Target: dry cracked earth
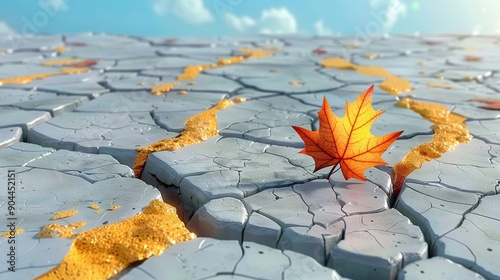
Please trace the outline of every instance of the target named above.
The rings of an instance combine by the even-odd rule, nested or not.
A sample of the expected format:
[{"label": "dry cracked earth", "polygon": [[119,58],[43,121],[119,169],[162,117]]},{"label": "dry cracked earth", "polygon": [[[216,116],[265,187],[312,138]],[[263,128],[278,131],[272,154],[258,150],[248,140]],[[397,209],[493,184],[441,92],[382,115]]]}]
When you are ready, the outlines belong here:
[{"label": "dry cracked earth", "polygon": [[[166,279],[500,279],[500,172],[498,158],[500,154],[500,37],[453,35],[397,35],[360,40],[354,37],[257,36],[205,38],[150,38],[87,33],[70,35],[10,36],[0,37],[0,211],[2,218],[0,244],[0,278],[5,279]],[[374,84],[373,108],[386,111],[373,125],[371,131],[377,136],[404,129],[403,133],[382,156],[388,164],[366,170],[367,181],[345,180],[339,171],[326,181],[327,168],[314,173],[314,160],[299,152],[305,145],[291,126],[318,129],[318,111],[325,95],[336,115],[343,116],[346,101],[351,102]]]}]

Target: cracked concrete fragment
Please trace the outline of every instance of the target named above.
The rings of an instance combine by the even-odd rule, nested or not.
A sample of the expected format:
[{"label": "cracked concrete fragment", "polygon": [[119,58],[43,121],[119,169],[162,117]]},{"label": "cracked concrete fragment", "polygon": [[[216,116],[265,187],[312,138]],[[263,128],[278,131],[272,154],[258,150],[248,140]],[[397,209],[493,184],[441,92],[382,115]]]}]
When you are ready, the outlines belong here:
[{"label": "cracked concrete fragment", "polygon": [[485,280],[485,278],[479,274],[475,273],[448,259],[441,257],[433,257],[433,258],[417,261],[405,266],[398,274],[397,280],[419,280],[423,278],[430,280],[455,279],[456,280],[468,280],[472,279],[481,280]]},{"label": "cracked concrete fragment", "polygon": [[330,258],[328,262],[328,266],[334,268],[343,276],[358,279],[372,278],[389,279],[395,279],[399,271],[402,267],[415,261],[427,258],[428,248],[422,233],[418,227],[413,225],[407,218],[394,209],[390,209],[384,212],[373,214],[365,214],[349,216],[344,218],[346,226],[344,239],[334,246],[331,252]]},{"label": "cracked concrete fragment", "polygon": [[204,142],[184,147],[178,150],[153,153],[148,159],[144,172],[154,175],[162,182],[167,185],[173,184],[179,186],[187,213],[193,212],[211,199],[229,196],[242,198],[254,194],[258,191],[270,188],[289,185],[311,180],[319,176],[313,175],[302,167],[291,165],[286,157],[268,153],[263,153],[267,145],[242,139],[211,137]]},{"label": "cracked concrete fragment", "polygon": [[273,248],[277,248],[277,243],[282,233],[281,228],[278,224],[269,218],[257,212],[252,212],[245,226],[243,236],[243,240],[257,243],[268,246]]},{"label": "cracked concrete fragment", "polygon": [[282,235],[278,243],[277,248],[284,250],[289,250],[306,255],[313,258],[319,263],[323,265],[326,264],[330,251],[342,238],[344,227],[344,223],[341,221],[330,225],[326,229],[318,225],[314,225],[311,227],[288,227],[284,228]]},{"label": "cracked concrete fragment", "polygon": [[215,199],[227,196],[238,198],[243,198],[244,194],[241,190],[237,188],[239,176],[237,171],[227,170],[210,172],[199,175],[190,176],[185,178],[180,182],[179,186],[183,203],[186,218],[191,216],[198,210]]},{"label": "cracked concrete fragment", "polygon": [[197,210],[187,225],[188,228],[198,236],[209,237],[225,240],[235,240],[242,241],[244,226],[247,222],[248,216],[246,209],[240,200],[230,197],[225,197],[218,199],[214,199],[210,201]]},{"label": "cracked concrete fragment", "polygon": [[303,276],[310,277],[313,279],[330,279],[335,280],[348,279],[342,277],[335,271],[321,265],[311,258],[302,254],[287,250],[282,251],[290,260],[291,265],[284,270],[283,279],[290,280],[295,280],[302,279]]},{"label": "cracked concrete fragment", "polygon": [[[168,248],[163,254],[149,258],[141,264],[124,275],[121,279],[146,279],[150,278],[155,279],[161,278],[167,275],[173,279],[202,279],[222,273],[232,274],[239,260],[243,257],[243,253],[239,243],[236,241],[222,241],[210,238],[196,238],[189,241],[176,244]],[[149,278],[144,278],[144,273]]]},{"label": "cracked concrete fragment", "polygon": [[485,196],[480,200],[478,205],[471,212],[466,214],[463,221],[458,227],[447,233],[436,241],[433,250],[433,255],[443,256],[476,272],[488,279],[495,279],[500,278],[500,268],[497,263],[500,258],[500,219],[500,211],[498,207],[500,200],[500,195]]},{"label": "cracked concrete fragment", "polygon": [[469,131],[472,135],[485,141],[489,143],[500,144],[500,127],[498,124],[498,120],[477,120],[475,121],[467,121],[466,123]]},{"label": "cracked concrete fragment", "polygon": [[325,180],[316,180],[309,182],[292,186],[293,191],[297,192],[308,207],[308,211],[313,215],[313,223],[325,228],[338,221],[345,216],[336,194],[332,189],[332,186]]},{"label": "cracked concrete fragment", "polygon": [[[70,247],[72,240],[64,238],[47,238],[41,239],[33,238],[45,224],[56,223],[64,225],[85,222],[84,226],[77,231],[88,229],[105,224],[116,222],[140,212],[142,207],[152,200],[160,197],[159,191],[139,180],[130,178],[115,178],[99,181],[92,184],[82,178],[63,173],[67,164],[75,166],[79,165],[78,159],[87,155],[80,155],[65,151],[54,152],[54,150],[27,143],[18,143],[0,150],[0,177],[7,178],[7,170],[16,170],[16,210],[17,226],[25,231],[16,235],[18,268],[21,278],[33,278],[42,274],[56,265],[63,259]],[[56,212],[71,209],[78,211],[76,215],[66,217],[56,221],[50,220]],[[118,204],[123,207],[115,211],[105,211],[98,213],[87,207],[91,204],[95,204],[105,208]],[[7,194],[0,194],[0,210],[7,213]],[[89,155],[97,158],[86,163],[91,166],[99,166],[102,155]],[[36,160],[43,160],[51,170],[36,167]],[[7,251],[9,245],[3,237],[0,241],[0,250]],[[61,158],[63,154],[68,161],[58,165],[51,158]],[[8,272],[5,268],[0,271],[0,278]],[[35,166],[22,167],[31,163]]]},{"label": "cracked concrete fragment", "polygon": [[12,106],[14,106],[22,109],[29,110],[34,110],[45,111],[49,112],[52,117],[58,116],[63,114],[67,112],[70,112],[82,104],[83,104],[89,100],[89,98],[85,96],[78,96],[60,96],[34,101],[26,101],[17,103]]},{"label": "cracked concrete fragment", "polygon": [[56,151],[54,149],[42,147],[34,144],[28,143],[20,142],[4,149],[0,149],[0,167],[7,167],[24,166],[29,163],[33,161],[44,157]]},{"label": "cracked concrete fragment", "polygon": [[312,214],[308,212],[308,207],[297,193],[296,193],[289,187],[282,187],[284,188],[267,189],[256,194],[243,199],[243,202],[249,210],[257,212],[271,219],[280,225],[282,228],[292,226],[302,226],[308,228],[312,225]]},{"label": "cracked concrete fragment", "polygon": [[[237,264],[233,272],[234,274],[251,276],[260,279],[279,279],[283,276],[283,271],[288,267],[292,265],[286,255],[283,254],[282,251],[276,249],[251,242],[243,242],[241,246],[243,250],[243,257]],[[271,259],[273,263],[269,263]]]},{"label": "cracked concrete fragment", "polygon": [[178,134],[168,132],[156,126],[150,114],[146,112],[138,113],[94,113],[73,112],[67,113],[63,116],[54,118],[49,121],[30,130],[27,138],[30,142],[61,149],[78,150],[111,155],[121,163],[132,167],[137,153],[135,149],[141,146],[156,142],[163,139],[175,136]]},{"label": "cracked concrete fragment", "polygon": [[483,168],[467,165],[463,166],[459,165],[442,163],[437,160],[433,160],[424,163],[421,168],[416,170],[408,176],[406,180],[414,180],[424,182],[428,182],[436,184],[442,184],[455,189],[467,192],[472,192],[484,194],[491,194],[495,193],[495,188],[497,180],[491,173],[496,169],[495,167],[487,168]]},{"label": "cracked concrete fragment", "polygon": [[389,209],[389,199],[387,194],[378,186],[368,181],[366,182],[353,181],[351,182],[339,181],[340,171],[336,174],[330,178],[330,183],[332,184],[333,190],[337,195],[339,202],[342,206],[342,210],[346,215],[350,215],[380,212]]},{"label": "cracked concrete fragment", "polygon": [[23,135],[23,131],[21,127],[9,127],[7,128],[0,128],[0,148],[4,148],[12,145],[22,140]]},{"label": "cracked concrete fragment", "polygon": [[192,240],[173,245],[161,255],[152,257],[132,269],[120,278],[123,279],[159,279],[167,275],[173,279],[185,280],[192,279],[271,279],[281,280],[310,278],[315,279],[343,279],[333,270],[322,266],[311,258],[291,251],[282,251],[251,242],[244,242],[240,245],[237,241],[231,240],[222,241],[210,238],[199,237]]},{"label": "cracked concrete fragment", "polygon": [[477,194],[464,192],[441,185],[433,185],[407,180],[396,204],[395,208],[411,220],[416,225],[420,227],[431,249],[436,240],[441,236],[457,227],[461,223],[464,214],[478,203],[480,196]]},{"label": "cracked concrete fragment", "polygon": [[37,111],[13,110],[0,110],[0,128],[16,127],[17,126],[22,128],[24,135],[27,135],[29,130],[51,119],[51,115],[47,112]]}]

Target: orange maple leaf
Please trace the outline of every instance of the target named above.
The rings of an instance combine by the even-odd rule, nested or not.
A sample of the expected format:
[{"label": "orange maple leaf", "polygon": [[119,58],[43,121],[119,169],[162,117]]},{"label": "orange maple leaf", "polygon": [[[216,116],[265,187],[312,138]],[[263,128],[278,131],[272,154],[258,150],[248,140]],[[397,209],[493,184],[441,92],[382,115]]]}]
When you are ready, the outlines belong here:
[{"label": "orange maple leaf", "polygon": [[315,164],[315,172],[320,169],[334,165],[327,177],[329,179],[335,168],[339,164],[345,179],[355,178],[366,182],[363,172],[367,169],[374,166],[388,164],[380,157],[394,141],[400,136],[403,131],[396,132],[381,136],[374,136],[370,131],[371,126],[377,118],[386,111],[375,111],[371,105],[371,101],[374,87],[373,84],[369,89],[362,93],[354,103],[350,104],[346,101],[345,115],[341,118],[337,117],[332,111],[325,96],[323,102],[322,109],[318,111],[319,123],[320,121],[319,130],[313,131],[300,127],[292,126],[305,143],[305,148],[299,152],[308,155],[314,158]]}]

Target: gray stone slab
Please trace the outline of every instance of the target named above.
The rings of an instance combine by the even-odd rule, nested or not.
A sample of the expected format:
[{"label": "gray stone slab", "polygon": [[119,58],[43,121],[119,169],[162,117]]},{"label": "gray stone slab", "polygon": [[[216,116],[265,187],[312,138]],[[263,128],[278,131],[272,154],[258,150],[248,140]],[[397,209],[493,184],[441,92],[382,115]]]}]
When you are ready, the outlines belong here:
[{"label": "gray stone slab", "polygon": [[498,120],[482,120],[480,121],[467,121],[466,124],[470,134],[477,138],[481,139],[488,143],[500,144],[500,125],[498,125]]},{"label": "gray stone slab", "polygon": [[24,135],[27,135],[29,130],[51,119],[51,115],[48,112],[36,111],[12,110],[0,110],[0,128],[5,128],[18,126],[22,128]]},{"label": "gray stone slab", "polygon": [[43,91],[55,92],[62,95],[82,95],[86,96],[90,99],[93,99],[102,95],[110,91],[104,88],[98,84],[93,82],[89,82],[87,83],[66,84],[60,85],[53,85],[39,86],[38,88]]},{"label": "gray stone slab", "polygon": [[340,220],[347,214],[342,209],[341,202],[338,198],[335,188],[332,191],[332,185],[325,180],[315,180],[307,183],[295,185],[292,187],[294,192],[298,193],[303,201],[308,207],[308,212],[313,215],[313,223],[326,228]]},{"label": "gray stone slab", "polygon": [[[25,231],[16,235],[17,267],[16,277],[27,278],[35,274],[39,275],[60,262],[68,251],[72,239],[60,238],[38,239],[37,234],[45,224],[57,223],[63,225],[84,221],[85,225],[75,231],[87,230],[104,224],[116,222],[132,216],[140,212],[142,208],[152,200],[160,197],[159,191],[137,179],[120,177],[108,179],[102,179],[91,183],[77,176],[66,174],[57,166],[52,170],[20,166],[26,162],[31,162],[55,155],[46,149],[32,144],[19,143],[0,150],[3,153],[7,152],[9,157],[1,157],[2,161],[7,160],[0,169],[0,174],[7,179],[8,170],[14,170],[16,186],[16,207],[15,211],[16,225]],[[51,219],[55,213],[67,210],[77,210],[77,214],[55,221]],[[7,214],[7,194],[0,194],[0,209]],[[0,248],[6,252],[9,245],[6,238],[1,238],[0,243]],[[92,204],[98,205],[103,211],[99,213],[88,207]],[[118,210],[112,211],[106,210],[110,207],[115,205],[122,206]],[[7,270],[5,266],[0,273],[6,275]],[[99,162],[98,156],[95,165]]]},{"label": "gray stone slab", "polygon": [[210,237],[223,240],[237,240],[241,243],[242,239],[244,226],[248,218],[248,214],[243,204],[240,200],[230,197],[226,197],[218,199],[214,199],[210,201],[197,210],[187,225],[187,228],[201,237]]},{"label": "gray stone slab", "polygon": [[5,128],[0,128],[0,148],[4,148],[9,146],[20,141],[22,141],[23,137],[23,131],[21,127],[9,127]]},{"label": "gray stone slab", "polygon": [[474,104],[474,102],[470,102],[468,103],[464,103],[455,105],[452,112],[466,117],[473,120],[485,120],[498,119],[500,118],[500,114],[498,110],[488,110],[478,107],[485,104]]},{"label": "gray stone slab", "polygon": [[124,275],[121,279],[154,279],[163,277],[167,275],[176,279],[301,279],[306,276],[315,279],[344,279],[333,270],[322,266],[311,258],[291,251],[282,251],[251,242],[245,242],[241,245],[236,241],[221,241],[209,238],[197,238],[193,240],[173,245],[160,256],[150,258]]},{"label": "gray stone slab", "polygon": [[[176,151],[156,152],[149,156],[144,172],[154,175],[162,182],[168,185],[173,184],[180,187],[185,209],[188,216],[211,199],[229,195],[236,198],[242,198],[254,194],[259,191],[270,188],[290,185],[294,183],[303,182],[318,178],[321,174],[313,174],[303,167],[313,165],[312,159],[308,158],[302,159],[301,165],[290,165],[288,157],[263,152],[267,145],[242,139],[213,137],[208,139],[204,142],[185,147]],[[297,153],[299,149],[294,149],[293,155]]]},{"label": "gray stone slab", "polygon": [[205,75],[202,72],[196,79],[192,81],[188,80],[184,81],[179,81],[179,85],[174,88],[177,90],[185,90],[189,92],[193,91],[206,92],[215,92],[232,93],[243,87],[243,86],[236,82],[230,79],[221,77]]},{"label": "gray stone slab", "polygon": [[227,96],[223,93],[213,93],[191,92],[187,94],[181,94],[177,91],[170,92],[160,96],[156,96],[147,91],[136,91],[134,92],[115,92],[107,94],[101,97],[79,107],[74,111],[81,112],[149,112],[155,110],[155,112],[177,112],[208,109],[214,105],[218,101]]},{"label": "gray stone slab", "polygon": [[281,227],[275,222],[271,219],[257,212],[252,212],[249,216],[248,220],[244,229],[243,238],[244,241],[249,241],[254,242],[271,247],[275,248],[277,247],[277,243],[281,235]]},{"label": "gray stone slab", "polygon": [[169,46],[158,50],[157,53],[162,56],[172,57],[173,56],[181,56],[192,57],[196,58],[201,57],[223,58],[232,56],[234,51],[239,47],[237,42],[231,42],[235,45],[224,46],[220,45],[212,45],[208,47],[186,46],[187,47],[177,46]]},{"label": "gray stone slab", "polygon": [[404,267],[399,273],[397,279],[400,280],[416,280],[424,278],[431,280],[451,279],[462,280],[474,279],[481,280],[485,279],[484,277],[467,269],[460,265],[451,261],[451,260],[441,257],[434,257],[432,258],[414,262]]},{"label": "gray stone slab", "polygon": [[0,64],[15,63],[38,63],[42,60],[43,56],[41,53],[35,52],[17,52],[15,53],[9,53],[1,55],[0,56]]},{"label": "gray stone slab", "polygon": [[342,212],[348,215],[371,213],[377,213],[389,209],[389,198],[386,192],[381,188],[375,184],[370,182],[354,182],[353,180],[346,182],[342,175],[338,171],[338,175],[330,177],[330,183],[332,184],[334,192],[337,194],[337,198],[342,206]]},{"label": "gray stone slab", "polygon": [[500,269],[498,265],[498,259],[500,256],[500,222],[498,218],[500,216],[500,212],[497,207],[500,200],[500,195],[493,195],[481,198],[477,207],[465,215],[461,224],[455,229],[447,233],[438,240],[437,240],[433,251],[434,254],[445,257],[470,269],[480,274],[488,279],[495,279],[500,278]]},{"label": "gray stone slab", "polygon": [[[303,113],[290,112],[291,105],[289,109],[281,110],[277,108],[261,108],[259,109],[247,108],[252,106],[253,101],[249,101],[232,106],[217,114],[218,119],[219,135],[226,137],[232,137],[246,139],[257,142],[278,145],[284,145],[298,148],[303,147],[303,143],[296,133],[291,127],[293,125],[311,128],[313,118]],[[262,101],[257,103],[264,105]],[[284,108],[287,105],[283,104]],[[292,104],[296,102],[289,102]]]},{"label": "gray stone slab", "polygon": [[72,152],[67,150],[59,150],[42,158],[34,160],[26,165],[28,167],[33,167],[42,169],[55,170],[83,178],[92,183],[109,178],[128,177],[133,178],[134,176],[132,171],[129,167],[122,165],[115,159],[108,155],[96,155],[76,152]]},{"label": "gray stone slab", "polygon": [[464,192],[441,185],[431,185],[424,183],[412,182],[407,180],[396,204],[395,208],[411,220],[413,224],[418,225],[421,229],[427,241],[431,247],[439,237],[457,227],[463,221],[463,215],[469,211],[478,203],[480,196],[477,194]]},{"label": "gray stone slab", "polygon": [[145,57],[133,59],[121,59],[117,62],[116,66],[112,67],[112,71],[141,71],[149,69],[166,68],[171,68],[175,69],[180,75],[183,68],[191,65],[210,64],[210,60],[204,60],[195,59],[187,57],[179,57],[175,56],[169,57],[153,56],[151,57]]},{"label": "gray stone slab", "polygon": [[55,150],[51,148],[47,148],[37,145],[29,143],[20,142],[5,149],[0,149],[0,167],[7,167],[24,166],[32,161],[36,159],[41,158],[54,152]]},{"label": "gray stone slab", "polygon": [[114,157],[121,163],[129,166],[133,166],[137,152],[136,148],[143,147],[161,140],[177,136],[177,134],[168,132],[156,126],[153,120],[148,112],[140,113],[95,113],[71,112],[55,118],[50,121],[31,130],[28,136],[30,142],[58,149],[65,149],[93,153],[108,154]]},{"label": "gray stone slab", "polygon": [[[497,178],[494,174],[497,167],[495,163],[491,162],[491,157],[488,152],[489,148],[482,140],[472,140],[468,143],[457,146],[459,153],[451,152],[448,156],[445,152],[442,162],[439,158],[426,162],[424,162],[420,168],[412,172],[407,178],[421,182],[425,182],[435,184],[441,184],[457,190],[468,192],[484,194],[494,194]],[[462,155],[459,151],[467,152],[472,154],[466,154]]]},{"label": "gray stone slab", "polygon": [[346,226],[344,239],[333,247],[330,258],[328,262],[328,267],[332,267],[345,277],[356,279],[380,278],[381,279],[395,279],[400,269],[404,266],[416,261],[427,258],[428,249],[422,233],[418,227],[414,225],[404,216],[394,209],[390,209],[376,214],[365,214],[349,216],[344,219]]},{"label": "gray stone slab", "polygon": [[42,100],[58,96],[56,93],[51,93],[39,91],[29,91],[17,89],[0,88],[0,105],[4,106],[8,106],[13,105],[20,102],[31,101]]},{"label": "gray stone slab", "polygon": [[297,73],[293,76],[273,75],[275,72],[268,73],[267,78],[245,78],[239,79],[244,86],[254,88],[265,92],[288,93],[304,93],[333,90],[342,86],[342,83],[324,76],[312,75],[313,68],[307,73]]},{"label": "gray stone slab", "polygon": [[331,225],[326,228],[324,228],[319,225],[314,225],[311,227],[297,227],[293,226],[284,228],[282,235],[278,244],[277,248],[284,250],[289,250],[309,256],[316,260],[320,264],[325,265],[329,255],[329,253],[333,247],[342,237],[345,226],[343,222],[338,222]]},{"label": "gray stone slab", "polygon": [[32,110],[45,111],[49,112],[51,116],[55,117],[63,114],[66,112],[70,112],[82,104],[88,101],[88,97],[84,96],[60,96],[34,101],[26,101],[17,103],[12,106],[14,106],[26,110]]}]

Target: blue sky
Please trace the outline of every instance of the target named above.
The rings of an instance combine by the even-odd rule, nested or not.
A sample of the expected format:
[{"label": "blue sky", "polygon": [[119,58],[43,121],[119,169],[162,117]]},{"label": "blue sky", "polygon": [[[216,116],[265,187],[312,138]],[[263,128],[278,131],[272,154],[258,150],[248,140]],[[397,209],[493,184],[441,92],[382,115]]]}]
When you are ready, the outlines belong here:
[{"label": "blue sky", "polygon": [[433,33],[500,34],[500,0],[494,0],[88,0],[84,1],[72,0],[27,0],[23,1],[3,1],[0,5],[0,33],[73,33],[90,31],[147,36],[183,37],[190,36],[216,36],[265,33],[276,34],[286,34],[295,33],[309,35],[356,35],[363,32],[372,34],[377,33],[399,34],[404,33]]}]

